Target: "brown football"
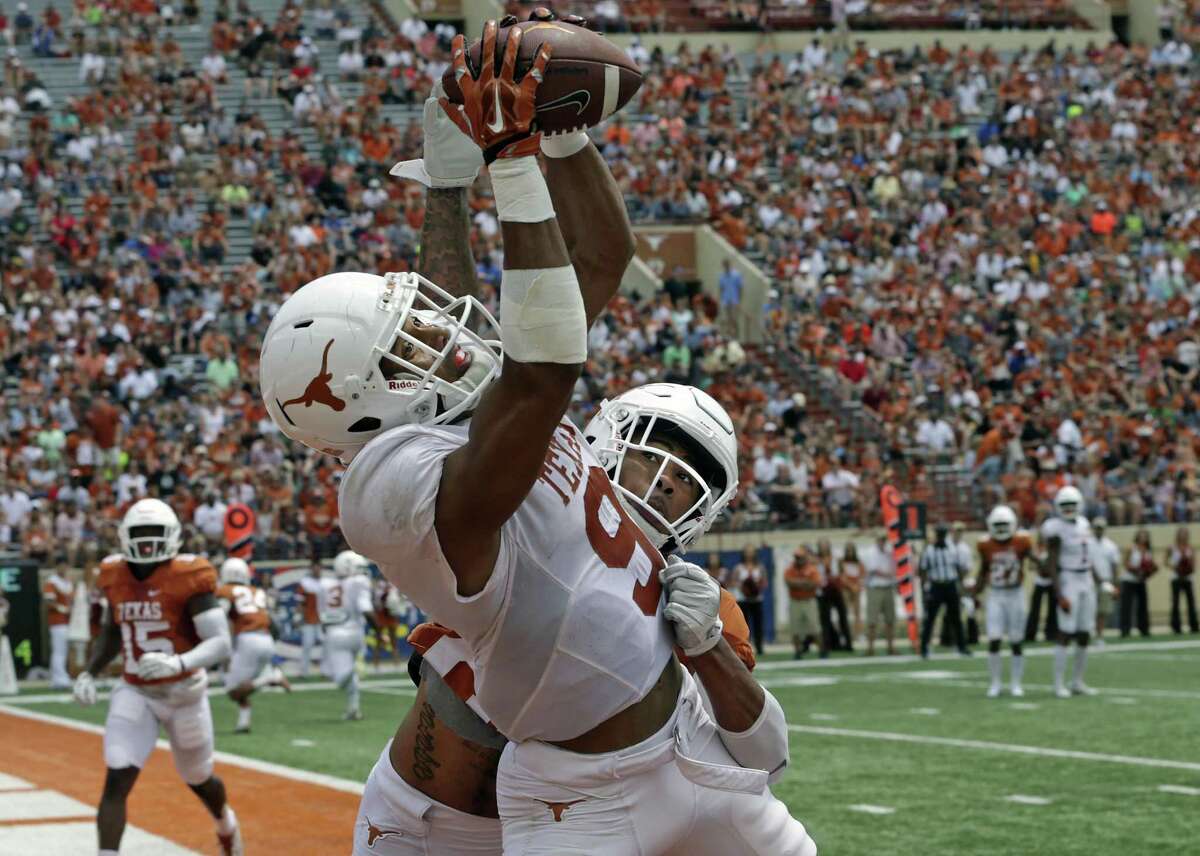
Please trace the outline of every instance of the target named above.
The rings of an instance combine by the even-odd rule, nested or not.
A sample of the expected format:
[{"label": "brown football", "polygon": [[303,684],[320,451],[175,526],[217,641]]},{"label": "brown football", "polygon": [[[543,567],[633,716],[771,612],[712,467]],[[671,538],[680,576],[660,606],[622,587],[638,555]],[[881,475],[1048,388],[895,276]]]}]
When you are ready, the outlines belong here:
[{"label": "brown football", "polygon": [[[550,135],[564,133],[597,125],[622,108],[638,90],[642,81],[642,73],[630,57],[619,47],[602,36],[585,28],[559,21],[527,21],[514,24],[523,31],[516,67],[518,81],[529,68],[543,41],[551,43],[552,53],[536,98],[536,122],[539,129]],[[443,86],[450,102],[461,103],[462,96],[451,65],[443,75]],[[481,43],[476,39],[467,50],[468,67],[476,74],[480,66]],[[495,67],[499,71],[508,27],[499,29]]]}]

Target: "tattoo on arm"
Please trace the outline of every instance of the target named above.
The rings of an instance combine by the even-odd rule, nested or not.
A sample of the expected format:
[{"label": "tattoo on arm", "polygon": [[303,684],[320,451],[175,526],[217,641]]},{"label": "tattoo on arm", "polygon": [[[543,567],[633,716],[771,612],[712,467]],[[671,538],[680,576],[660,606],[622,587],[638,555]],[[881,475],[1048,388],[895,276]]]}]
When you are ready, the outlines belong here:
[{"label": "tattoo on arm", "polygon": [[480,296],[474,259],[470,244],[470,224],[466,190],[462,188],[429,188],[426,194],[426,212],[421,234],[420,256],[417,271],[455,296]]},{"label": "tattoo on arm", "polygon": [[414,743],[414,754],[413,771],[417,778],[423,780],[429,780],[433,778],[435,772],[441,765],[434,757],[434,745],[433,728],[435,719],[433,710],[431,705],[426,702],[422,704],[419,714],[416,736]]}]

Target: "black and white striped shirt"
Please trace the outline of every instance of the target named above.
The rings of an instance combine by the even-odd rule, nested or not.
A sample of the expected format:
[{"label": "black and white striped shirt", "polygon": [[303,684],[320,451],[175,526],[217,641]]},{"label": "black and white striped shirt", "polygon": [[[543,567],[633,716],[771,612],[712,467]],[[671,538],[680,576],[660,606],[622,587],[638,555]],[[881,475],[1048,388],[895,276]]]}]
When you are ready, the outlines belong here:
[{"label": "black and white striped shirt", "polygon": [[931,544],[922,553],[919,564],[919,570],[926,579],[934,583],[958,582],[962,569],[960,556],[954,544],[947,543],[943,545]]}]

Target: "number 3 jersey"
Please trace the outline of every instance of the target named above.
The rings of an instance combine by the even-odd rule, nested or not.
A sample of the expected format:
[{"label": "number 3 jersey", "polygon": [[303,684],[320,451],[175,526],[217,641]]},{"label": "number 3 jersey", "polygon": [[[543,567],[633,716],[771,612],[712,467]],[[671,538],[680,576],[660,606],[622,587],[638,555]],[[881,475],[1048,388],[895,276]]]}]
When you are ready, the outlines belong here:
[{"label": "number 3 jersey", "polygon": [[121,631],[125,681],[135,685],[164,684],[189,678],[198,670],[191,670],[176,677],[147,682],[136,675],[137,661],[146,653],[183,654],[200,642],[186,605],[194,596],[215,593],[218,586],[217,573],[206,558],[183,553],[159,566],[144,580],[137,580],[124,559],[118,555],[108,556],[100,565],[98,585],[108,603],[112,619]]},{"label": "number 3 jersey", "polygon": [[339,504],[343,531],[352,548],[374,560],[393,584],[438,623],[455,628],[472,650],[476,697],[496,728],[512,740],[566,740],[584,733],[641,698],[651,689],[671,656],[673,641],[661,611],[661,555],[620,507],[609,478],[574,426],[564,422],[556,431],[539,478],[518,510],[502,527],[499,552],[491,578],[481,593],[461,597],[433,526],[444,458],[467,441],[468,426],[404,426],[377,436],[354,458],[343,480]]}]

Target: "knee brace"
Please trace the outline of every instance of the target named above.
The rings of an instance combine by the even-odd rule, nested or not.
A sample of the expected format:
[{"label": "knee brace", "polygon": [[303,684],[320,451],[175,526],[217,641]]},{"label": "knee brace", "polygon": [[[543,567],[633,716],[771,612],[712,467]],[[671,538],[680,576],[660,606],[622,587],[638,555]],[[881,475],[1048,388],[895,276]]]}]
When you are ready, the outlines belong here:
[{"label": "knee brace", "polygon": [[994,654],[999,652],[1001,648],[1001,639],[992,639],[988,641],[988,652]]},{"label": "knee brace", "polygon": [[1011,643],[1011,648],[1013,656],[1022,656],[1023,650],[1022,643],[1018,642]]}]

